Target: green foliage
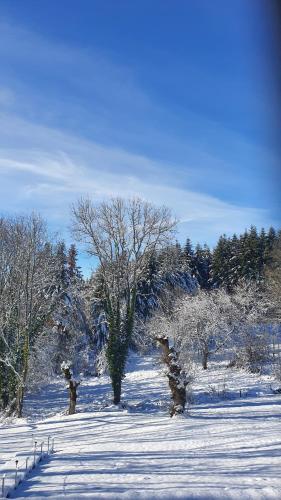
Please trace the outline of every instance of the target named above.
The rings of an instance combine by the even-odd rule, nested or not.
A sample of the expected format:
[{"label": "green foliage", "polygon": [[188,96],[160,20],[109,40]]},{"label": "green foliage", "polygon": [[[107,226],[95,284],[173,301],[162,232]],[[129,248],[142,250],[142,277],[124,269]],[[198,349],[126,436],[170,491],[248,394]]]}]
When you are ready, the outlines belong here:
[{"label": "green foliage", "polygon": [[111,379],[114,397],[114,404],[118,404],[120,402],[121,392],[121,384],[124,377],[129,347],[133,331],[136,300],[136,289],[134,288],[129,295],[127,299],[126,317],[121,319],[120,301],[118,299],[114,305],[108,296],[107,298],[107,313],[109,328],[109,332],[106,353],[109,371]]}]

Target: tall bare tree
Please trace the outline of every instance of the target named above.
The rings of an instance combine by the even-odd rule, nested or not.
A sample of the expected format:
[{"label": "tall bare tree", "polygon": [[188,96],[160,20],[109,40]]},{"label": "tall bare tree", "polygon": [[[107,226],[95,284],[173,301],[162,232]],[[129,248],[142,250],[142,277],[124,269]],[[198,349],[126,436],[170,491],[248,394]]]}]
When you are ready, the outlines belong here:
[{"label": "tall bare tree", "polygon": [[145,271],[148,257],[154,252],[170,242],[177,221],[171,215],[170,210],[165,207],[157,208],[149,203],[136,198],[127,201],[119,198],[114,198],[109,201],[94,205],[90,199],[81,199],[73,208],[73,229],[77,239],[87,244],[88,252],[99,259],[99,273],[104,287],[105,299],[105,306],[109,332],[107,355],[114,396],[114,404],[119,404],[121,396],[121,384],[125,374],[125,367],[134,321],[137,286]]},{"label": "tall bare tree", "polygon": [[2,382],[2,398],[5,397],[2,406],[10,405],[10,411],[21,417],[29,363],[30,350],[36,336],[49,317],[55,302],[56,288],[55,275],[53,271],[53,257],[47,244],[47,237],[45,225],[39,216],[33,215],[29,217],[21,217],[10,219],[1,219],[0,224],[0,239],[1,243],[0,254],[0,386]]}]

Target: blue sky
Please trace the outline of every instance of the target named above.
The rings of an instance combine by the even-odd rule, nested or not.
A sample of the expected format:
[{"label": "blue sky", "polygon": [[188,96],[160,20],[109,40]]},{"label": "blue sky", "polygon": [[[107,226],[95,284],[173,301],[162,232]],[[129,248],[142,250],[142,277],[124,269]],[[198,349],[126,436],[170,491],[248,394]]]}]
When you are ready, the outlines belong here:
[{"label": "blue sky", "polygon": [[69,207],[80,195],[90,195],[96,202],[112,195],[130,196],[138,195],[155,203],[169,205],[180,220],[178,238],[183,241],[188,235],[193,241],[213,245],[221,233],[241,232],[252,224],[263,226],[280,226],[280,211],[278,187],[280,157],[278,147],[276,109],[277,105],[276,76],[274,72],[274,33],[267,0],[236,0],[230,3],[223,0],[110,0],[67,0],[39,2],[35,0],[2,0],[0,6],[0,170],[1,176],[0,209],[3,214],[39,210],[48,221],[52,229],[61,231],[68,239]]}]

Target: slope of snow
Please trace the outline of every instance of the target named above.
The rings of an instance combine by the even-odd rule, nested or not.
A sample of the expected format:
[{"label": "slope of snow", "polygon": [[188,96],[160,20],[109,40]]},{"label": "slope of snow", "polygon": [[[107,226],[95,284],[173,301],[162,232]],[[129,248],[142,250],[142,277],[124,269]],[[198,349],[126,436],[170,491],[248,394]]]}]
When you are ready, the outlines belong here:
[{"label": "slope of snow", "polygon": [[[4,424],[0,430],[1,455],[6,459],[17,450],[25,451],[32,441],[32,433],[38,440],[50,435],[55,435],[55,454],[45,460],[13,494],[13,498],[69,498],[118,499],[122,498],[169,499],[179,498],[222,499],[281,499],[281,396],[270,393],[269,379],[226,368],[221,364],[212,363],[208,371],[198,371],[198,380],[194,387],[194,401],[186,416],[172,419],[167,416],[169,400],[166,379],[160,374],[154,358],[133,355],[125,381],[123,398],[128,408],[118,411],[108,403],[112,392],[107,377],[86,380],[81,387],[78,403],[78,414],[66,417],[62,412],[67,403],[63,388],[58,383],[56,392],[54,386],[50,389],[54,411],[61,412],[37,423],[27,419],[18,424]],[[39,395],[37,402],[35,397],[29,400],[26,410],[31,411],[32,406],[44,409],[44,397]]]}]

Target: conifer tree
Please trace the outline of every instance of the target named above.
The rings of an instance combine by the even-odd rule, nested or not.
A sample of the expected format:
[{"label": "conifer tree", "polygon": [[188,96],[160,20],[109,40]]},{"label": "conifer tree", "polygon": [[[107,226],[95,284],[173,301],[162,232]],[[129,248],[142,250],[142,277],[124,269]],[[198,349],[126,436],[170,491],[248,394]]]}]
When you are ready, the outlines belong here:
[{"label": "conifer tree", "polygon": [[259,269],[259,261],[260,257],[259,240],[257,230],[255,226],[251,226],[250,230],[245,240],[245,252],[244,257],[243,276],[247,279],[252,280],[252,279],[256,280],[260,280]]},{"label": "conifer tree", "polygon": [[183,255],[185,266],[185,271],[190,272],[192,276],[196,277],[196,266],[194,253],[191,241],[188,237],[187,239],[183,250]]},{"label": "conifer tree", "polygon": [[231,262],[230,260],[232,256],[231,253],[229,241],[225,235],[221,235],[219,239],[217,244],[213,251],[211,267],[211,277],[212,283],[214,287],[218,287],[222,286],[228,288],[230,283],[230,270]]},{"label": "conifer tree", "polygon": [[81,281],[82,277],[81,270],[77,263],[78,259],[78,253],[75,244],[71,244],[68,251],[67,260],[67,269],[68,275],[71,281],[75,280]]}]

